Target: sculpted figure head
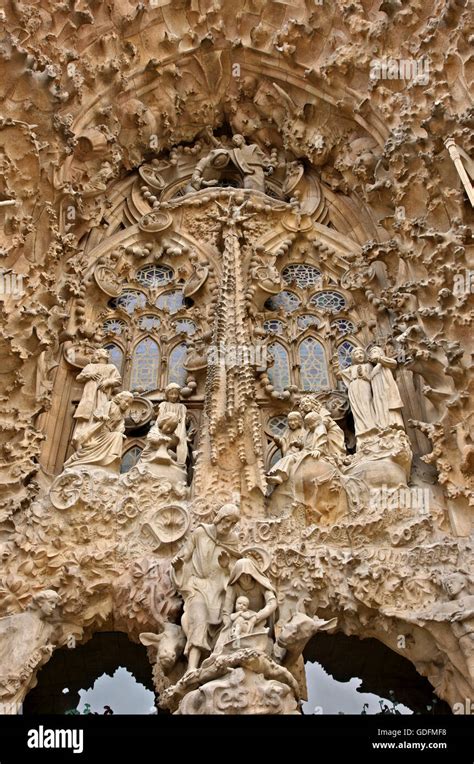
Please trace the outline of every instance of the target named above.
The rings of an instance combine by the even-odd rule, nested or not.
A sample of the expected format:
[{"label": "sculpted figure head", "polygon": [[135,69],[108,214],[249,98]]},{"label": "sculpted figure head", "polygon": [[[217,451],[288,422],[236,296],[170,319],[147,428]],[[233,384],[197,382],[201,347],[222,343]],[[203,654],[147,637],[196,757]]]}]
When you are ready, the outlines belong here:
[{"label": "sculpted figure head", "polygon": [[157,424],[162,433],[168,435],[174,432],[178,424],[179,419],[177,415],[172,413],[166,413],[158,417]]},{"label": "sculpted figure head", "polygon": [[322,418],[318,411],[310,411],[304,418],[304,424],[307,429],[311,431],[314,431],[317,425],[321,422]]},{"label": "sculpted figure head", "polygon": [[382,348],[378,346],[374,346],[370,349],[369,354],[369,360],[377,362],[383,354]]},{"label": "sculpted figure head", "polygon": [[128,391],[123,391],[114,396],[113,401],[120,409],[123,412],[127,411],[133,401],[134,397],[132,393]]},{"label": "sculpted figure head", "polygon": [[461,573],[453,573],[443,578],[442,583],[444,589],[450,598],[451,599],[455,599],[457,595],[461,593],[466,586],[467,582],[466,577]]},{"label": "sculpted figure head", "polygon": [[293,411],[288,414],[288,425],[291,430],[295,430],[303,426],[303,420],[301,414],[297,411]]},{"label": "sculpted figure head", "polygon": [[235,134],[232,139],[233,144],[238,147],[243,147],[241,146],[245,145],[245,141],[244,137],[240,134]]},{"label": "sculpted figure head", "polygon": [[228,503],[222,506],[216,515],[214,520],[214,524],[216,527],[218,537],[225,537],[232,529],[235,524],[239,521],[240,517],[239,511],[236,505]]},{"label": "sculpted figure head", "polygon": [[60,597],[54,590],[46,589],[35,594],[32,598],[29,608],[31,610],[36,610],[39,614],[41,616],[48,618],[54,613],[60,602]]},{"label": "sculpted figure head", "polygon": [[96,363],[109,363],[109,355],[108,351],[104,348],[97,348],[92,355],[91,362]]},{"label": "sculpted figure head", "polygon": [[311,395],[306,395],[301,398],[299,403],[299,407],[303,414],[306,414],[313,411],[320,411],[322,405],[320,401],[315,397]]},{"label": "sculpted figure head", "polygon": [[351,360],[352,362],[357,364],[364,363],[366,359],[365,352],[362,348],[356,348],[352,351],[351,356]]},{"label": "sculpted figure head", "polygon": [[167,400],[171,402],[179,402],[180,398],[180,385],[176,383],[170,383],[165,389],[165,395]]}]

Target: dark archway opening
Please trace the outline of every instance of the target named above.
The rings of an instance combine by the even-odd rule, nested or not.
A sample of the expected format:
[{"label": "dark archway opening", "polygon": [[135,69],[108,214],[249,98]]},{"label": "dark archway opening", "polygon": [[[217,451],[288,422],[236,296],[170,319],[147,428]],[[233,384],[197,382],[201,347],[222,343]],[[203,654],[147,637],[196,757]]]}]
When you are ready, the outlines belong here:
[{"label": "dark archway opening", "polygon": [[[308,691],[308,703],[304,704],[304,714],[321,713],[382,713],[384,705],[392,713],[405,713],[452,714],[449,705],[437,698],[429,681],[418,673],[412,663],[374,638],[362,639],[340,633],[331,635],[320,632],[309,642],[304,652]],[[371,698],[363,695],[369,693],[377,697]],[[384,699],[385,703],[380,704],[380,699]]]},{"label": "dark archway opening", "polygon": [[108,705],[115,713],[151,713],[154,702],[154,688],[152,678],[152,667],[148,661],[146,648],[140,644],[132,643],[125,634],[116,632],[98,632],[86,643],[71,649],[66,647],[56,650],[50,660],[38,673],[38,684],[26,696],[23,706],[23,715],[44,714],[63,714],[81,707],[81,696],[92,688],[92,692],[85,694],[92,712],[104,713],[104,706]]}]

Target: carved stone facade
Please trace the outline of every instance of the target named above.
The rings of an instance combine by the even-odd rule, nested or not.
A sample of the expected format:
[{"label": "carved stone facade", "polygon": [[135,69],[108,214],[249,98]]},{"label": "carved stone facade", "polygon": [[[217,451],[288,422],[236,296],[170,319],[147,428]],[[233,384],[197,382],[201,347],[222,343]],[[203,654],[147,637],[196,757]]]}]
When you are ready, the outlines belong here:
[{"label": "carved stone facade", "polygon": [[[120,631],[147,646],[160,706],[180,714],[298,714],[306,692],[302,652],[318,630],[375,638],[410,660],[450,706],[472,697],[474,676],[472,353],[472,152],[467,9],[463,2],[426,0],[422,3],[261,0],[214,0],[24,3],[12,0],[2,13],[0,208],[2,271],[0,480],[0,699],[5,706],[21,703],[54,649],[106,629]],[[387,76],[379,50],[392,62],[425,66],[415,78]]]}]

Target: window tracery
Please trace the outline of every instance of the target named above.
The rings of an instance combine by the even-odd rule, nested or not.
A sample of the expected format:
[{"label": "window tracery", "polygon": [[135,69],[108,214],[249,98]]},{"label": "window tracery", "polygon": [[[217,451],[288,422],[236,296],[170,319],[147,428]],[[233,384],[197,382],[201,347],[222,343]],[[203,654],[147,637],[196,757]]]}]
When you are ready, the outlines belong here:
[{"label": "window tracery", "polygon": [[[338,289],[323,288],[323,284],[332,283],[339,285],[334,275],[327,275],[315,265],[300,262],[286,264],[279,273],[286,287],[265,301],[262,325],[266,335],[278,336],[278,342],[270,342],[267,347],[269,354],[274,360],[268,371],[268,379],[278,393],[292,386],[305,393],[338,388],[335,366],[339,363],[344,369],[349,364],[351,350],[359,344],[359,340],[351,341],[358,330],[358,323],[352,319],[353,310],[350,306],[350,300]],[[285,321],[271,313],[277,310],[288,313]],[[292,289],[287,289],[286,284],[292,285]]]}]

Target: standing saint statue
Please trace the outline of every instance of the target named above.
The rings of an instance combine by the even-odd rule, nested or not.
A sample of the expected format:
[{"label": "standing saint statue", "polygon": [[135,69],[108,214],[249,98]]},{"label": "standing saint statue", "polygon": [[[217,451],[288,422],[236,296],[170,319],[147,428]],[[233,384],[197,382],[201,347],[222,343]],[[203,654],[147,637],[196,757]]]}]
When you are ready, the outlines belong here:
[{"label": "standing saint statue", "polygon": [[118,470],[121,459],[125,428],[125,418],[134,398],[133,394],[128,391],[122,391],[106,404],[102,411],[101,417],[82,428],[79,436],[74,438],[74,443],[76,450],[64,464],[64,468],[69,468],[84,465],[107,467],[114,470]]},{"label": "standing saint statue", "polygon": [[165,400],[160,403],[158,409],[158,414],[160,419],[164,414],[173,414],[177,419],[177,424],[174,433],[178,440],[176,447],[176,463],[183,468],[186,464],[188,452],[188,440],[186,426],[187,410],[185,404],[180,402],[180,385],[176,383],[170,383],[165,389]]},{"label": "standing saint statue", "polygon": [[232,139],[232,143],[234,147],[231,153],[233,162],[242,173],[244,177],[244,188],[254,189],[261,191],[265,191],[265,180],[264,171],[271,171],[273,168],[269,160],[257,144],[251,144],[247,145],[243,136],[239,134],[235,134]]},{"label": "standing saint statue", "polygon": [[212,651],[214,639],[222,622],[222,610],[227,585],[230,575],[229,564],[240,557],[237,547],[238,538],[233,529],[240,518],[237,506],[227,503],[218,512],[212,524],[200,524],[191,534],[181,551],[172,561],[171,580],[184,599],[184,609],[181,624],[187,640],[184,653],[188,659],[188,672],[197,669],[204,654]]},{"label": "standing saint statue", "polygon": [[107,415],[108,409],[107,407],[112,393],[121,383],[121,376],[115,365],[109,362],[109,355],[107,349],[99,348],[92,355],[91,362],[86,365],[77,377],[77,381],[86,381],[81,399],[73,416],[77,422],[72,441],[80,437],[81,433],[87,425],[98,419],[104,419]]},{"label": "standing saint statue", "polygon": [[351,358],[352,363],[349,367],[338,372],[337,376],[341,377],[347,386],[349,401],[354,420],[355,430],[356,436],[364,435],[376,429],[375,411],[373,402],[371,382],[374,369],[371,364],[367,362],[365,351],[361,348],[356,348],[352,351]]},{"label": "standing saint statue", "polygon": [[376,423],[382,429],[392,426],[404,428],[403,418],[400,411],[403,407],[403,403],[392,370],[397,367],[397,363],[395,359],[384,356],[382,349],[378,346],[373,346],[369,352],[369,359],[374,365],[371,381],[373,401]]}]

